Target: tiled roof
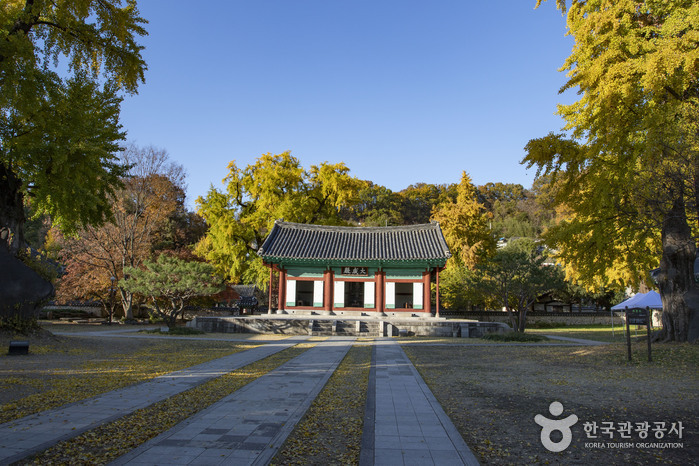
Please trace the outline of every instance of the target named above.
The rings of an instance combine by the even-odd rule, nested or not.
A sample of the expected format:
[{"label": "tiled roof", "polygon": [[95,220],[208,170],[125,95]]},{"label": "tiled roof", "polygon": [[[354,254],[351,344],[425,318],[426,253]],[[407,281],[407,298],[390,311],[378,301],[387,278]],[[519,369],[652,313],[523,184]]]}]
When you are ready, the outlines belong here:
[{"label": "tiled roof", "polygon": [[277,221],[258,253],[265,261],[274,263],[286,260],[313,260],[380,261],[433,261],[444,262],[451,256],[438,223],[403,226],[377,227],[346,227],[311,225]]},{"label": "tiled roof", "polygon": [[255,292],[257,291],[257,287],[254,285],[232,285],[231,287],[239,296],[244,297],[250,297],[254,296]]}]

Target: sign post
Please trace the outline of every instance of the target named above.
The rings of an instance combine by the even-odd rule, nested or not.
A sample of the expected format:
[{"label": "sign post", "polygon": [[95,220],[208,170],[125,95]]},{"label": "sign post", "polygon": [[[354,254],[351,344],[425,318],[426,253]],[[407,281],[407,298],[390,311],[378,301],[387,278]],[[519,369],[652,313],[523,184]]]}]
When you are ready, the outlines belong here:
[{"label": "sign post", "polygon": [[630,324],[629,319],[630,321],[629,310],[627,306],[625,315],[626,333],[627,343],[628,361],[631,362],[632,360],[631,346],[630,331]]},{"label": "sign post", "polygon": [[652,361],[651,352],[651,332],[650,327],[651,319],[649,306],[644,309],[630,309],[626,306],[626,330],[628,354],[628,361],[632,360],[631,350],[630,325],[646,325],[647,329],[648,359],[649,363]]},{"label": "sign post", "polygon": [[652,316],[652,312],[649,307],[646,308],[647,314],[647,335],[648,357],[648,362],[652,362],[651,351],[651,332]]}]

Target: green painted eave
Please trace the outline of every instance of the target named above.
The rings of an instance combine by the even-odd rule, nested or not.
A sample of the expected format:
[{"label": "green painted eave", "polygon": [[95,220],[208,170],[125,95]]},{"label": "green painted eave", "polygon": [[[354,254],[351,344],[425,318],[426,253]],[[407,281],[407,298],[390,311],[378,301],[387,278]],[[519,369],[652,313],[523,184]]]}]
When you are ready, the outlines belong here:
[{"label": "green painted eave", "polygon": [[319,259],[305,259],[267,256],[262,256],[265,263],[278,265],[283,267],[298,266],[325,268],[347,266],[358,266],[383,268],[390,267],[394,268],[413,267],[443,267],[446,263],[446,259],[425,259],[403,260],[341,260]]}]

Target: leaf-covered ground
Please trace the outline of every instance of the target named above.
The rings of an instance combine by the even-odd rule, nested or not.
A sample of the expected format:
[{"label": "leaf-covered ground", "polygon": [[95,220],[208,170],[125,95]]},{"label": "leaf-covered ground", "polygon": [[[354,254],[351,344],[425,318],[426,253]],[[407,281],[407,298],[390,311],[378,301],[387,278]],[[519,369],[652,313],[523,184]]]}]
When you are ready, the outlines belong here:
[{"label": "leaf-covered ground", "polygon": [[368,380],[371,362],[371,346],[353,346],[345,357],[305,415],[287,439],[271,463],[281,465],[323,465],[358,464],[361,444],[363,419],[365,408]]},{"label": "leaf-covered ground", "polygon": [[287,349],[235,371],[123,417],[115,421],[84,433],[72,439],[59,443],[33,458],[18,464],[46,465],[73,464],[95,465],[108,463],[150,439],[171,428],[226,396],[304,352],[314,344],[306,343]]},{"label": "leaf-covered ground", "polygon": [[[611,342],[624,343],[626,340],[624,327],[618,324],[610,325],[597,324],[581,326],[564,326],[551,329],[527,329],[526,333],[547,334],[573,338],[587,339],[606,342]],[[641,337],[645,337],[647,332],[644,326],[630,326],[630,334],[632,338]]]},{"label": "leaf-covered ground", "polygon": [[[508,346],[473,346],[483,340],[415,338],[399,340],[471,448],[487,464],[555,463],[578,464],[694,464],[699,456],[696,420],[699,416],[699,345],[653,344],[653,363],[646,362],[645,341],[634,341],[632,364],[626,361],[626,346],[621,342],[599,347]],[[32,337],[29,356],[14,357],[0,356],[0,414],[9,420],[34,411],[46,409],[243,349],[245,343],[168,338],[134,338],[52,337],[44,335]],[[100,464],[110,461],[263,374],[304,350],[310,343],[291,349],[89,432],[59,444],[33,460],[34,464]],[[275,459],[275,464],[357,464],[359,452],[371,348],[367,345],[353,347]],[[587,439],[582,424],[593,422],[683,422],[683,438],[667,433],[665,441],[683,444],[683,448],[655,448],[591,447],[585,443],[622,442],[618,434],[613,438]],[[539,440],[541,429],[533,420],[535,414],[550,416],[547,409],[554,400],[564,404],[564,417],[574,412],[580,420],[573,428],[573,443],[565,452],[554,454],[544,449]],[[546,330],[541,333],[619,341],[606,329],[583,328]],[[231,335],[214,334],[209,336],[224,339]],[[0,335],[0,346],[8,343]],[[640,442],[635,432],[631,441]]]},{"label": "leaf-covered ground", "polygon": [[[0,423],[88,398],[95,395],[143,381],[252,347],[251,345],[214,341],[159,339],[113,338],[64,336],[60,337],[44,336],[40,338],[30,338],[30,355],[9,356],[4,352],[0,357]],[[0,338],[0,345],[7,347],[9,338]]]},{"label": "leaf-covered ground", "polygon": [[[405,345],[405,350],[468,444],[485,464],[695,464],[699,454],[699,438],[696,421],[699,417],[699,345],[653,344],[653,363],[647,363],[645,341],[633,343],[633,363],[626,362],[626,348],[622,343],[591,347],[498,347]],[[550,453],[540,442],[541,427],[533,421],[537,413],[553,419],[548,408],[554,400],[563,404],[563,418],[575,413],[579,420],[573,427],[573,441],[568,449],[560,453]],[[606,422],[612,422],[615,428],[625,421],[637,422],[667,422],[664,439],[655,439],[652,430],[646,440],[633,431],[627,440],[617,431],[611,431],[612,437],[597,431],[597,439],[587,438],[583,424],[595,422],[600,427]],[[682,443],[682,448],[638,448],[637,443],[660,442]],[[672,422],[682,422],[684,429],[682,438],[668,432]]]}]

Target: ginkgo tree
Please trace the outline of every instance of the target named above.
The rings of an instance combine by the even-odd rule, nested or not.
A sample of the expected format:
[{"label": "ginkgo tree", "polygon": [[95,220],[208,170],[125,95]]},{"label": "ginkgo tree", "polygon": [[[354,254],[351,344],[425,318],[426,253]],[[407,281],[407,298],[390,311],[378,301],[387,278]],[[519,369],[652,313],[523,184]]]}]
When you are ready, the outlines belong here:
[{"label": "ginkgo tree", "polygon": [[455,200],[446,195],[442,201],[433,208],[431,220],[439,222],[441,228],[452,255],[446,265],[446,269],[442,275],[442,293],[444,305],[451,308],[458,307],[464,308],[473,303],[473,289],[471,285],[472,271],[480,263],[492,256],[495,251],[496,242],[489,228],[490,214],[478,199],[478,192],[467,173],[463,172],[459,184],[454,187],[456,194]]},{"label": "ginkgo tree", "polygon": [[359,200],[358,193],[367,183],[349,175],[349,169],[342,163],[332,164],[325,162],[306,170],[289,151],[275,155],[268,153],[258,158],[256,162],[244,168],[239,168],[234,161],[229,163],[229,174],[223,181],[226,185],[224,192],[212,187],[206,196],[197,199],[198,212],[205,220],[209,227],[207,234],[197,245],[196,252],[216,267],[217,272],[231,281],[238,282],[264,284],[269,280],[269,271],[256,253],[277,219],[301,223],[328,224],[342,224],[342,209],[352,208]]},{"label": "ginkgo tree", "polygon": [[490,215],[486,210],[484,205],[478,201],[477,191],[468,174],[463,171],[461,181],[456,187],[457,196],[455,200],[448,199],[436,206],[433,211],[431,219],[439,223],[454,259],[464,266],[472,269],[477,264],[494,253],[496,243],[489,229],[489,223]]},{"label": "ginkgo tree", "polygon": [[119,124],[120,91],[135,93],[144,76],[146,65],[141,54],[143,47],[136,41],[146,33],[135,0],[64,0],[48,1],[26,0],[3,0],[0,10],[0,234],[11,252],[16,255],[23,247],[24,201],[29,195],[35,214],[48,214],[54,223],[69,232],[87,224],[100,223],[109,217],[109,203],[106,199],[118,185],[125,168],[119,163],[117,153],[125,134]]},{"label": "ginkgo tree", "polygon": [[660,265],[657,282],[663,301],[663,337],[668,340],[684,341],[699,338],[699,293],[693,271],[698,226],[699,146],[699,3],[693,0],[642,1],[618,0],[571,1],[557,0],[557,4],[566,14],[569,33],[575,38],[575,45],[563,68],[570,78],[562,90],[577,89],[581,99],[571,105],[559,105],[558,112],[565,120],[564,132],[529,141],[524,162],[557,180],[556,200],[567,207],[570,216],[548,231],[546,236],[551,246],[556,248],[570,275],[591,287],[613,283],[632,284],[650,280],[649,270]]}]

